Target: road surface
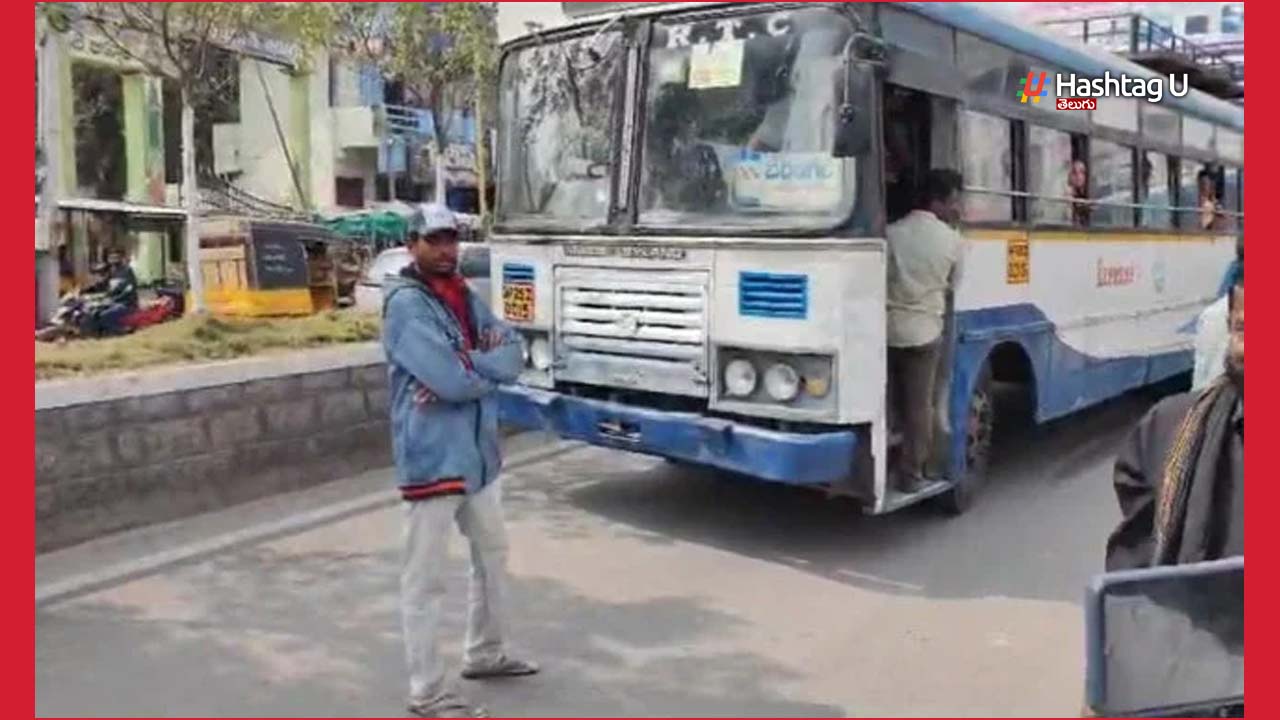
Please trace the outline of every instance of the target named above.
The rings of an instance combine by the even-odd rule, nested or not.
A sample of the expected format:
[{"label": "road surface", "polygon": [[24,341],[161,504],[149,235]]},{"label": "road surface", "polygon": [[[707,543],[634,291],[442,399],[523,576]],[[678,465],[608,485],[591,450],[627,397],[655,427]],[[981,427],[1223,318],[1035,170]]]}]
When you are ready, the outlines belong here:
[{"label": "road surface", "polygon": [[[1118,518],[1110,488],[1110,465],[1119,441],[1152,400],[1133,395],[1061,423],[1003,439],[990,483],[974,509],[956,519],[920,507],[885,517],[861,517],[850,504],[791,488],[745,483],[647,458],[582,446],[511,469],[503,480],[511,541],[516,645],[544,664],[537,678],[460,686],[498,716],[658,716],[1078,715],[1082,684],[1082,593],[1089,576],[1100,569],[1105,536]],[[380,491],[388,474],[375,474],[228,513],[43,556],[38,560],[36,677],[37,715],[396,716],[403,714],[404,677],[396,602],[399,508],[386,499],[361,511],[325,514],[325,507]],[[457,663],[466,583],[462,540],[455,534],[444,650]],[[78,584],[77,578],[132,563],[133,572]],[[151,567],[146,558],[181,556],[185,548],[198,548],[186,562]],[[283,519],[286,527],[255,543],[253,527]],[[556,450],[551,440],[534,438],[533,445]]]}]

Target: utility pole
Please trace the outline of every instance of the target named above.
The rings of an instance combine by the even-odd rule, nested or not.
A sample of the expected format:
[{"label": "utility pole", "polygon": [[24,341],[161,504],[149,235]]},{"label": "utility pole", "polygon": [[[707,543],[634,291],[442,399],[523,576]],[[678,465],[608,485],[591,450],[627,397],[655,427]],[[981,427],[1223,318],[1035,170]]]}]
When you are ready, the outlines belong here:
[{"label": "utility pole", "polygon": [[38,234],[34,241],[37,254],[37,322],[45,322],[51,317],[57,305],[59,269],[57,255],[59,236],[59,206],[63,182],[63,133],[59,91],[62,63],[62,35],[45,26],[40,29],[41,35],[38,42],[37,75],[39,90],[37,101],[37,141],[42,150],[45,162],[44,175],[40,195]]}]

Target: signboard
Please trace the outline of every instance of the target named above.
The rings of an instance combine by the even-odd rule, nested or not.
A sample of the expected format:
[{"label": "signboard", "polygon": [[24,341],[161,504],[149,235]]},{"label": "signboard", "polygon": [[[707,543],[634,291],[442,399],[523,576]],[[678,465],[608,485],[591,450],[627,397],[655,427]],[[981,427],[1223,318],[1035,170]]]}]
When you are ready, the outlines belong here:
[{"label": "signboard", "polygon": [[114,41],[103,34],[87,23],[81,23],[70,28],[65,36],[69,55],[74,59],[82,59],[110,65],[122,69],[139,70],[143,69],[143,65],[132,57],[121,46],[131,48],[133,52],[145,52],[147,37],[132,31],[120,30]]},{"label": "signboard", "polygon": [[1006,254],[1006,282],[1010,285],[1024,285],[1029,283],[1029,240],[1025,238],[1008,239]]},{"label": "signboard", "polygon": [[305,250],[295,230],[285,227],[254,224],[252,228],[253,238],[253,258],[258,290],[308,287],[309,276]]},{"label": "signboard", "polygon": [[762,153],[745,151],[738,158],[732,172],[732,200],[736,206],[745,208],[782,209],[793,211],[822,211],[841,206],[843,185],[841,160],[822,153]]},{"label": "signboard", "polygon": [[564,247],[564,255],[571,257],[619,257],[631,259],[658,260],[685,260],[686,252],[683,248],[673,247],[651,246],[603,245],[569,245]]},{"label": "signboard", "polygon": [[[109,9],[100,15],[106,23],[114,26],[110,38],[98,30],[91,19],[76,16],[67,32],[69,49],[73,57],[93,60],[131,69],[142,69],[142,64],[131,56],[144,57],[154,64],[170,64],[162,45],[163,41],[158,32],[151,34],[121,27]],[[235,53],[263,61],[292,67],[298,65],[299,48],[291,42],[238,29],[211,32],[209,43]]]},{"label": "signboard", "polygon": [[506,320],[519,323],[533,322],[535,314],[535,272],[532,266],[520,264],[504,264],[502,273],[503,279],[502,291],[503,301],[503,314]]},{"label": "signboard", "polygon": [[505,320],[515,322],[532,322],[534,318],[535,292],[533,283],[512,282],[503,284],[503,308]]},{"label": "signboard", "polygon": [[744,42],[740,40],[728,40],[720,43],[694,45],[690,50],[690,64],[688,84],[689,89],[732,88],[741,85],[744,50]]}]

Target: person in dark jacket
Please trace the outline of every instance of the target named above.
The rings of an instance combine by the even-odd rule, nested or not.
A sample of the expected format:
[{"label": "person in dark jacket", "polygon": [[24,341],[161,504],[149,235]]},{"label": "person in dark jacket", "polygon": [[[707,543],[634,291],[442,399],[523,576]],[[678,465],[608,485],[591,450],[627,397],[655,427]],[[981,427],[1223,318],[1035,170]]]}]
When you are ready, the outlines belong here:
[{"label": "person in dark jacket", "polygon": [[1197,562],[1244,555],[1244,476],[1243,423],[1244,373],[1244,288],[1242,270],[1231,293],[1229,316],[1230,337],[1224,373],[1202,390],[1166,398],[1154,407],[1133,432],[1116,460],[1114,484],[1123,518],[1107,543],[1106,566],[1108,571]]},{"label": "person in dark jacket", "polygon": [[403,631],[410,677],[409,712],[426,717],[485,717],[486,713],[447,689],[438,650],[438,633],[446,587],[444,576],[449,532],[455,521],[469,542],[471,562],[469,609],[463,676],[474,679],[536,674],[537,665],[510,657],[506,651],[506,562],[508,550],[497,479],[501,468],[495,392],[499,384],[515,382],[524,366],[520,335],[494,317],[483,300],[471,293],[458,271],[458,232],[454,214],[442,205],[428,205],[414,214],[407,246],[413,262],[385,282],[383,341],[389,372],[393,452],[405,516],[401,595]]},{"label": "person in dark jacket", "polygon": [[123,252],[117,248],[108,250],[106,266],[103,272],[104,277],[98,282],[86,287],[85,291],[91,293],[105,293],[107,297],[106,304],[90,314],[91,334],[98,335],[113,335],[122,333],[124,318],[138,309],[139,303],[138,281],[135,273],[126,260]]}]

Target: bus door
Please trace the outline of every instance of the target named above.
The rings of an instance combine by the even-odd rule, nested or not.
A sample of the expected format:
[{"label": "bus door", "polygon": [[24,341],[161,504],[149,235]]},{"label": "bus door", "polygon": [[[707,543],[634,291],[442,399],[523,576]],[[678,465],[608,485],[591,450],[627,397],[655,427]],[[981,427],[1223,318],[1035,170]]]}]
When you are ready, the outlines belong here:
[{"label": "bus door", "polygon": [[[953,100],[901,85],[885,83],[883,108],[885,211],[886,223],[898,221],[913,209],[919,183],[931,168],[958,168],[955,143],[956,107]],[[944,334],[944,351],[940,359],[935,399],[935,428],[932,466],[939,470],[948,470],[948,450],[950,446],[949,393],[955,338],[953,318],[953,299],[949,295]],[[901,445],[902,439],[891,396],[887,393],[889,412],[891,456]]]}]

